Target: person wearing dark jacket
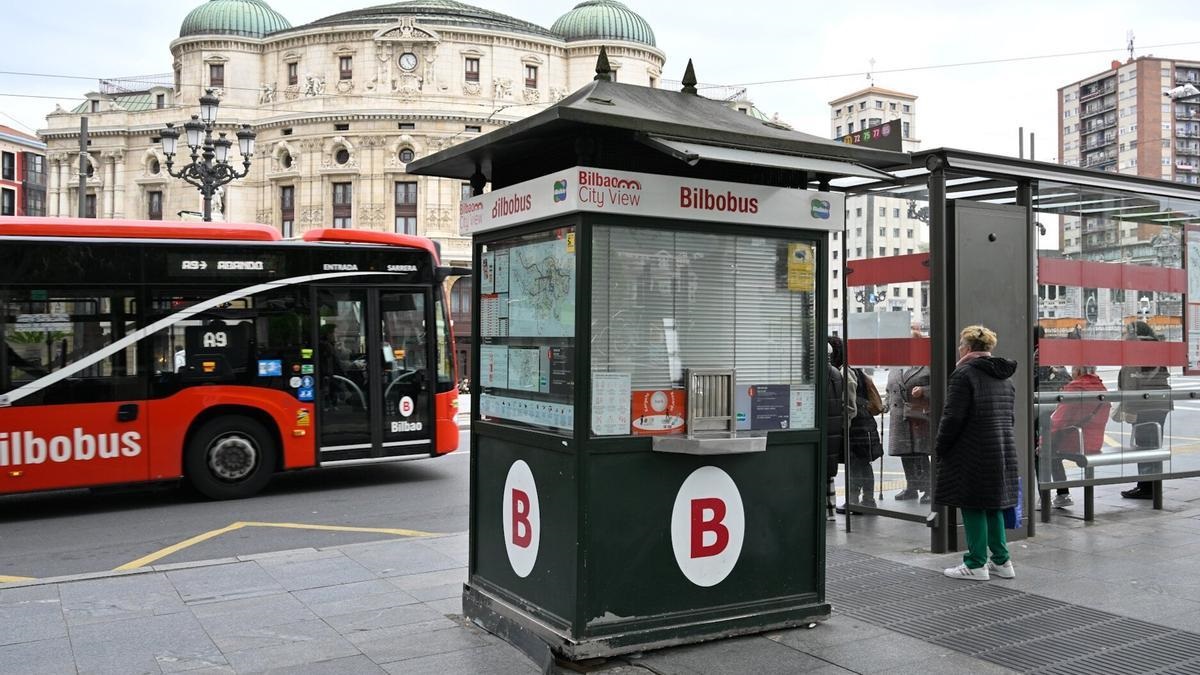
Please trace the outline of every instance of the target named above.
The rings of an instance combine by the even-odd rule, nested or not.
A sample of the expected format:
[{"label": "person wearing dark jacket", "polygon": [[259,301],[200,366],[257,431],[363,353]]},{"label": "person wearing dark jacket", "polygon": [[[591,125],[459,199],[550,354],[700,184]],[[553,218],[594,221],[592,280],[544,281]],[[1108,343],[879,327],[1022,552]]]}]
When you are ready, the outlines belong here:
[{"label": "person wearing dark jacket", "polygon": [[844,382],[841,371],[831,363],[827,363],[827,420],[826,424],[827,478],[826,515],[828,520],[833,520],[835,511],[835,493],[834,482],[843,454],[844,435],[843,431],[844,417]]},{"label": "person wearing dark jacket", "polygon": [[[1162,436],[1167,415],[1173,410],[1173,400],[1144,399],[1123,401],[1118,406],[1113,419],[1119,422],[1126,422],[1132,425],[1132,446],[1137,449],[1154,449],[1162,447]],[[1161,366],[1123,366],[1118,373],[1118,390],[1139,392],[1170,389],[1168,368]],[[1148,323],[1140,320],[1128,325],[1128,339],[1146,342],[1155,342],[1160,340]],[[1153,495],[1152,482],[1142,480],[1133,488],[1121,492],[1123,497],[1134,499],[1151,499]],[[1162,462],[1144,462],[1138,464],[1139,474],[1161,473]]]},{"label": "person wearing dark jacket", "polygon": [[987,581],[992,574],[1009,580],[1015,576],[1006,541],[1003,511],[1018,502],[1018,463],[1015,430],[1015,387],[1010,379],[1018,367],[1015,361],[993,356],[991,352],[997,343],[996,333],[983,326],[975,325],[962,329],[958,346],[959,362],[950,377],[935,445],[937,464],[934,500],[939,505],[959,508],[962,514],[968,549],[962,564],[945,570],[944,575],[957,579]]}]

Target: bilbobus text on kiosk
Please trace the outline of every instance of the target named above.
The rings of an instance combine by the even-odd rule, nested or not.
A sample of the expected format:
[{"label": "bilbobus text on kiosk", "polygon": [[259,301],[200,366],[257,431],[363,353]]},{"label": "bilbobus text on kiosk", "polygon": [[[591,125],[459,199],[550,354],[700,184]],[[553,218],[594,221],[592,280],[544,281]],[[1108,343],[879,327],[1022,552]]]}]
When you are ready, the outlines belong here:
[{"label": "bilbobus text on kiosk", "polygon": [[410,171],[470,180],[478,192],[489,181],[493,191],[463,201],[460,232],[472,235],[475,265],[470,574],[464,593],[464,614],[545,664],[551,658],[578,660],[806,624],[829,616],[824,587],[824,439],[826,251],[830,232],[844,228],[844,196],[827,188],[833,176],[884,175],[870,167],[898,163],[893,153],[854,147],[773,127],[690,92],[668,92],[608,81],[603,51],[596,81],[543,113],[411,164]]}]

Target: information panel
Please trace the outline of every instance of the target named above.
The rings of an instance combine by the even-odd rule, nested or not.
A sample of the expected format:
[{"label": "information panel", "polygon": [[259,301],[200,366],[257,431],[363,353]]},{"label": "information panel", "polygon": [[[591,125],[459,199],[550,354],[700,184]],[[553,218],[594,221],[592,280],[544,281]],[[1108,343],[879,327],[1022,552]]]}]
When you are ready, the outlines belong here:
[{"label": "information panel", "polygon": [[576,259],[573,228],[561,228],[484,245],[479,252],[481,284],[479,297],[481,418],[569,432],[574,426],[572,400],[574,386]]}]

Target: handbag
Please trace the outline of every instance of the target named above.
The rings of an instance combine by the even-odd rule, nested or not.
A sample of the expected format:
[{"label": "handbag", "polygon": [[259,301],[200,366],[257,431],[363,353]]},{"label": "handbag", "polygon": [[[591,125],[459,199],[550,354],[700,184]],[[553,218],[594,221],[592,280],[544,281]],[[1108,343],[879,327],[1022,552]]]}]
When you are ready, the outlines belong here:
[{"label": "handbag", "polygon": [[1023,480],[1018,476],[1018,499],[1015,506],[1009,507],[1003,510],[1003,516],[1005,529],[1018,529],[1022,527],[1023,517]]},{"label": "handbag", "polygon": [[865,398],[868,404],[867,410],[870,415],[875,416],[882,414],[886,409],[883,404],[882,399],[872,379],[860,373],[866,384],[866,393]]},{"label": "handbag", "polygon": [[902,405],[902,415],[905,419],[922,422],[930,422],[928,400],[920,404],[915,404],[905,400]]}]

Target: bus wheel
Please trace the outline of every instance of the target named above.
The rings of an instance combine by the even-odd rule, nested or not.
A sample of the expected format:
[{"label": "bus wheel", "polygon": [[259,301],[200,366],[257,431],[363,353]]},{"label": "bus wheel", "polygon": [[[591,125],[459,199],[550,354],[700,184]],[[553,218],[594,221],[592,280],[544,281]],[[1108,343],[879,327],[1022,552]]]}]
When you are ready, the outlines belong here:
[{"label": "bus wheel", "polygon": [[276,447],[271,435],[260,423],[247,417],[229,415],[211,420],[200,427],[189,441],[185,458],[185,467],[189,481],[194,488],[208,498],[221,500],[248,497],[260,491],[270,479],[276,463]]}]

